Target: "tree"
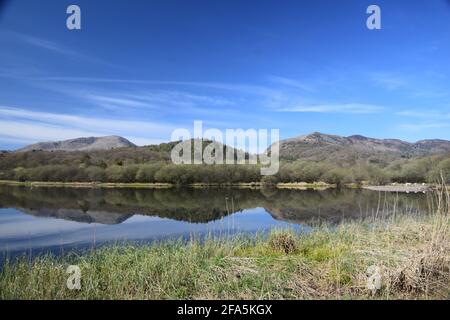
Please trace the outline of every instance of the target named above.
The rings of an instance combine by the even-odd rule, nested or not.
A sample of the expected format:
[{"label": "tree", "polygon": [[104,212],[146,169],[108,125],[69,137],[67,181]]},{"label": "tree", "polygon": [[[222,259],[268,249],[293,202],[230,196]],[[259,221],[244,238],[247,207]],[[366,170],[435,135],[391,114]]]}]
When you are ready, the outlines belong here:
[{"label": "tree", "polygon": [[278,181],[277,177],[272,175],[273,176],[264,176],[261,180],[262,185],[265,186],[271,187],[276,185],[278,182]]},{"label": "tree", "polygon": [[337,188],[340,188],[341,187],[344,180],[345,174],[344,174],[342,169],[336,168],[329,170],[324,176],[325,183],[326,182],[331,184],[335,184]]},{"label": "tree", "polygon": [[150,165],[141,165],[138,170],[136,174],[136,181],[139,182],[147,183],[156,182],[155,177],[156,172],[160,169],[161,166],[157,164],[152,164]]},{"label": "tree", "polygon": [[85,170],[87,177],[88,180],[92,182],[103,182],[107,180],[106,178],[106,174],[104,169],[100,167],[95,166],[91,166],[85,169]]}]

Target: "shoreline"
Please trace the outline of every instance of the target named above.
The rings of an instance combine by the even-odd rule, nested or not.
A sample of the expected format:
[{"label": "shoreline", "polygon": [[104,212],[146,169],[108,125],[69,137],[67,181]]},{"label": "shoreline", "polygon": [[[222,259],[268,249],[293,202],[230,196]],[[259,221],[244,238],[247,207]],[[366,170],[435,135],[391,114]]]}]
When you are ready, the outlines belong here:
[{"label": "shoreline", "polygon": [[[0,185],[34,187],[56,187],[79,188],[126,188],[159,189],[177,188],[180,185],[169,183],[123,183],[101,182],[55,182],[33,181],[24,181],[0,180]],[[266,187],[271,187],[281,189],[303,189],[301,190],[313,189],[322,190],[337,187],[334,185],[323,183],[312,184],[306,183],[280,183],[276,185],[268,186],[260,182],[253,182],[249,183],[229,183],[225,184],[219,183],[194,183],[181,186],[195,189],[212,188],[231,188],[254,189],[260,189]]]},{"label": "shoreline", "polygon": [[[76,188],[125,188],[148,189],[167,189],[179,187],[179,185],[168,183],[125,183],[103,182],[56,182],[34,181],[26,181],[0,180],[0,185],[13,186],[38,187],[53,187]],[[231,188],[254,189],[269,188],[295,190],[318,190],[337,189],[336,185],[322,182],[314,183],[297,182],[293,183],[278,183],[274,185],[268,185],[261,182],[252,182],[250,183],[229,183],[225,184],[219,183],[194,183],[182,186],[195,189],[212,188]],[[436,185],[411,183],[405,183],[397,184],[379,185],[368,185],[346,184],[341,187],[344,189],[362,189],[374,191],[385,192],[425,193],[433,191],[436,187]]]},{"label": "shoreline", "polygon": [[424,193],[433,191],[432,187],[428,185],[412,184],[404,184],[400,185],[396,185],[374,186],[364,186],[361,188],[368,190],[383,192],[395,192],[416,193]]}]

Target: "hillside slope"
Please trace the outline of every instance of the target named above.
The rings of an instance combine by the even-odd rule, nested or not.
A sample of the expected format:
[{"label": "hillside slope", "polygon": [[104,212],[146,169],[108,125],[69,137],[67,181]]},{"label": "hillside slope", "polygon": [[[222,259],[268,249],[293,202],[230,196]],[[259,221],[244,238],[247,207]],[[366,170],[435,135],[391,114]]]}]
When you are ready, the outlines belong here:
[{"label": "hillside slope", "polygon": [[17,150],[19,152],[24,152],[36,150],[49,151],[79,151],[102,150],[107,150],[119,148],[130,147],[137,147],[132,143],[123,137],[117,136],[107,136],[103,137],[84,137],[62,141],[48,142],[43,142],[29,145]]},{"label": "hillside slope", "polygon": [[324,134],[316,132],[311,134],[280,141],[280,155],[281,159],[294,160],[329,161],[336,162],[354,162],[360,160],[367,160],[374,163],[387,163],[392,160],[404,158],[410,158],[438,154],[450,153],[450,141],[444,140],[423,140],[413,143],[403,141],[396,139],[378,139],[355,135],[347,137]]}]

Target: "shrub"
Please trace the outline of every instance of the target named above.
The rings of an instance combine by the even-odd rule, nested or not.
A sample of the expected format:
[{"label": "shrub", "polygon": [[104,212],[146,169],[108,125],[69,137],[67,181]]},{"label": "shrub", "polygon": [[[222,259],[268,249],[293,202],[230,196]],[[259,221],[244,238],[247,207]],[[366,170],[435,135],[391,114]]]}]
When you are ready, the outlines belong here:
[{"label": "shrub", "polygon": [[87,176],[87,180],[97,182],[95,181],[102,182],[106,181],[106,174],[104,169],[100,167],[92,166],[89,167],[85,169],[85,171]]},{"label": "shrub", "polygon": [[340,187],[344,181],[345,175],[344,171],[343,170],[338,168],[334,168],[325,173],[324,178],[325,182],[332,184],[334,184],[338,187]]},{"label": "shrub", "polygon": [[390,178],[389,175],[386,170],[374,166],[370,166],[368,169],[368,178],[370,182],[370,183],[380,185],[386,184],[386,183],[390,182]]},{"label": "shrub", "polygon": [[277,184],[278,180],[276,176],[270,175],[272,176],[264,176],[261,180],[261,184],[262,182],[263,186],[275,186]]},{"label": "shrub", "polygon": [[446,184],[450,184],[450,159],[446,159],[441,161],[427,174],[427,178],[426,180],[431,183],[435,183],[441,181],[441,178],[443,178]]},{"label": "shrub", "polygon": [[145,183],[156,182],[155,180],[155,176],[156,172],[160,169],[160,165],[154,164],[150,165],[144,165],[140,166],[136,174],[136,181]]},{"label": "shrub", "polygon": [[137,165],[121,166],[117,165],[113,165],[113,166],[107,168],[106,171],[106,176],[108,181],[113,182],[124,183],[131,182],[135,182],[136,176],[136,174],[139,168]]},{"label": "shrub", "polygon": [[25,168],[21,167],[18,167],[14,169],[14,179],[20,181],[26,181],[27,179],[27,170]]},{"label": "shrub", "polygon": [[269,245],[273,250],[285,253],[285,254],[289,254],[294,253],[297,249],[297,241],[295,237],[292,233],[288,232],[274,232],[270,234],[269,241]]}]

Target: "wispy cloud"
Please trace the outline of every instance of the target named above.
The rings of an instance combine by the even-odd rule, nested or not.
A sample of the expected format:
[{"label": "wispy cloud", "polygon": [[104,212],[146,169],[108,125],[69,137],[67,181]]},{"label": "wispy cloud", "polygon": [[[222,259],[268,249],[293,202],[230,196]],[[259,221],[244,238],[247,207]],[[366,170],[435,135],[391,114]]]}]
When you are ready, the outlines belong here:
[{"label": "wispy cloud", "polygon": [[30,45],[58,53],[65,54],[63,55],[77,56],[81,56],[72,49],[67,48],[56,43],[48,40],[33,36],[22,34],[15,32],[13,33],[16,38],[16,39],[20,39],[24,42]]},{"label": "wispy cloud", "polygon": [[424,89],[420,89],[411,93],[411,96],[414,98],[424,99],[435,98],[444,98],[448,96],[449,94],[448,92],[443,90],[437,89],[428,89],[430,90]]},{"label": "wispy cloud", "polygon": [[9,142],[11,141],[24,143],[32,143],[41,141],[45,141],[67,139],[86,136],[100,136],[105,134],[91,130],[82,130],[71,128],[67,128],[57,125],[16,120],[7,120],[9,121],[0,120],[0,141],[5,141]]},{"label": "wispy cloud", "polygon": [[[282,85],[287,88],[274,89],[263,86],[247,84],[235,84],[211,82],[167,81],[136,80],[130,79],[89,78],[69,77],[47,77],[40,80],[47,81],[69,82],[80,83],[102,83],[152,85],[161,85],[189,87],[198,87],[223,91],[233,91],[237,93],[249,94],[258,97],[252,100],[253,103],[278,112],[297,112],[361,114],[376,113],[386,109],[377,105],[356,103],[327,104],[321,103],[307,103],[300,98],[296,92],[292,92],[292,88],[312,92],[313,88],[293,79],[283,77],[271,76],[271,81]],[[171,107],[177,110],[192,111],[197,113],[206,107],[240,106],[235,100],[218,96],[204,95],[197,95],[186,92],[174,90],[151,90],[135,93],[128,93],[113,97],[102,97],[101,102],[112,102],[117,101],[119,105],[139,106],[142,102],[147,103],[147,107],[159,108],[157,106]]]},{"label": "wispy cloud", "polygon": [[106,108],[127,107],[145,107],[148,105],[141,101],[134,99],[105,95],[91,94],[85,94],[84,98]]},{"label": "wispy cloud", "polygon": [[423,110],[418,109],[414,110],[407,110],[399,111],[394,114],[412,122],[408,123],[401,123],[398,125],[398,129],[408,132],[417,133],[429,133],[433,131],[440,132],[445,129],[450,129],[450,112],[441,111],[435,110]]},{"label": "wispy cloud", "polygon": [[210,106],[230,106],[235,105],[235,102],[229,99],[222,97],[210,95],[199,95],[191,93],[174,90],[147,90],[142,92],[130,93],[126,94],[126,96],[142,101],[150,102],[153,104],[161,104],[162,106],[173,105],[177,105],[181,107]]},{"label": "wispy cloud", "polygon": [[[129,110],[129,108],[140,109],[149,109],[157,111],[165,111],[165,113],[179,112],[188,113],[191,111],[198,113],[203,109],[206,113],[210,113],[211,109],[215,108],[216,112],[221,113],[224,107],[236,107],[239,98],[235,99],[221,95],[208,93],[202,90],[203,94],[194,93],[186,90],[182,91],[177,88],[169,89],[157,89],[155,83],[151,81],[147,81],[116,79],[75,78],[72,84],[72,79],[47,77],[48,78],[36,77],[27,77],[15,78],[31,86],[69,96],[69,97],[82,100],[93,106],[101,107],[110,110]],[[6,78],[10,74],[5,74]],[[98,85],[91,85],[95,83]]]},{"label": "wispy cloud", "polygon": [[107,109],[120,110],[131,110],[128,108],[139,109],[149,109],[163,113],[199,113],[203,112],[209,114],[211,110],[220,113],[225,110],[224,107],[232,107],[236,105],[233,100],[217,96],[209,95],[199,95],[187,92],[183,92],[175,90],[157,90],[153,89],[143,90],[132,89],[127,92],[122,92],[113,89],[105,90],[94,90],[83,87],[79,89],[58,86],[58,87],[51,86],[52,91],[56,89],[65,94],[82,99],[95,106],[99,106]]},{"label": "wispy cloud", "polygon": [[84,136],[120,135],[125,137],[138,144],[147,144],[170,140],[170,135],[175,126],[170,124],[154,123],[149,121],[123,120],[84,116],[78,116],[56,113],[34,111],[20,108],[15,108],[0,106],[0,139],[14,139],[22,141],[33,142],[48,140],[54,140],[74,138]]},{"label": "wispy cloud", "polygon": [[371,80],[377,85],[386,89],[390,91],[398,89],[405,86],[408,82],[404,77],[390,73],[382,72],[371,73],[370,76]]},{"label": "wispy cloud", "polygon": [[401,116],[418,118],[423,119],[432,119],[439,120],[450,119],[450,112],[445,112],[433,110],[421,111],[423,110],[406,110],[398,112],[397,111],[396,115]]},{"label": "wispy cloud", "polygon": [[407,131],[416,132],[421,132],[426,130],[450,128],[450,124],[449,123],[437,122],[427,122],[423,123],[404,123],[399,125],[399,129]]},{"label": "wispy cloud", "polygon": [[380,112],[386,109],[380,106],[366,104],[352,103],[347,104],[325,104],[305,105],[301,105],[290,107],[276,109],[280,112],[292,112],[315,113],[333,113],[356,114],[367,114]]},{"label": "wispy cloud", "polygon": [[72,48],[65,46],[53,41],[32,35],[17,32],[9,30],[0,31],[0,35],[7,39],[26,45],[41,49],[46,51],[52,53],[92,63],[104,65],[109,67],[120,68],[119,66],[106,62],[93,56],[78,52]]},{"label": "wispy cloud", "polygon": [[266,86],[234,83],[208,82],[186,81],[169,81],[151,80],[116,78],[106,78],[84,77],[41,77],[36,80],[45,81],[72,82],[73,83],[105,83],[128,84],[153,85],[166,86],[193,87],[206,88],[224,91],[228,91],[253,95],[269,96],[278,92],[279,91]]},{"label": "wispy cloud", "polygon": [[276,76],[270,76],[268,79],[273,82],[279,84],[290,87],[302,90],[311,92],[315,90],[313,88],[312,86],[299,81],[294,79],[284,77]]}]

